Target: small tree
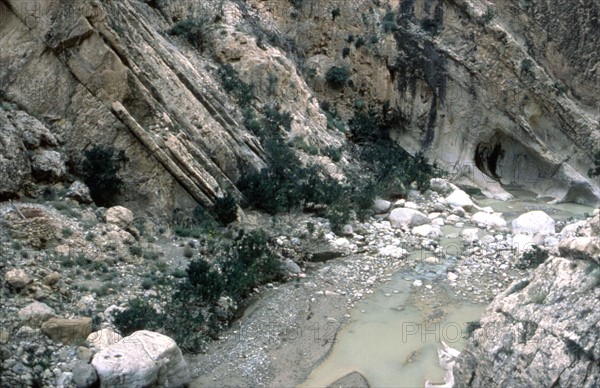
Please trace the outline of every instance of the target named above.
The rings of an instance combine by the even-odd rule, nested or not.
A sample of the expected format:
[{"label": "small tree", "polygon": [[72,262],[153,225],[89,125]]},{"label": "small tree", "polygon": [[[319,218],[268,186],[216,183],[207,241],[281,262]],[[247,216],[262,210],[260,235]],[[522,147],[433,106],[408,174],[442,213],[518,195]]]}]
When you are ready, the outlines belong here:
[{"label": "small tree", "polygon": [[217,218],[223,225],[227,225],[237,220],[237,203],[235,199],[229,192],[226,196],[217,198],[215,202],[214,210]]},{"label": "small tree", "polygon": [[123,150],[116,151],[112,146],[96,146],[85,152],[85,158],[80,167],[85,183],[89,187],[92,198],[97,205],[104,206],[109,206],[113,204],[115,196],[119,193],[123,185],[122,179],[118,177],[118,172],[128,160]]},{"label": "small tree", "polygon": [[345,86],[350,78],[350,71],[345,67],[332,66],[327,72],[326,75],[326,81],[334,88],[339,89]]}]

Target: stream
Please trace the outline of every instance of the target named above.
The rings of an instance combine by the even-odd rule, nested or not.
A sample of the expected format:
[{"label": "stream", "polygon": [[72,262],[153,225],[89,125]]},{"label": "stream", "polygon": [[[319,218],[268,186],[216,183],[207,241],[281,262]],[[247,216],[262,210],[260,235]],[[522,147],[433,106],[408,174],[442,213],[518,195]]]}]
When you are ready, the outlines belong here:
[{"label": "stream", "polygon": [[[301,387],[325,387],[351,372],[360,372],[373,387],[423,387],[426,380],[437,383],[443,382],[445,371],[438,364],[437,350],[442,340],[454,349],[462,350],[466,343],[468,322],[478,322],[487,304],[472,304],[460,297],[446,280],[447,269],[457,260],[451,257],[435,262],[424,262],[423,258],[435,253],[424,250],[409,253],[408,259],[416,262],[413,268],[401,270],[363,299],[351,310],[349,323],[338,332],[334,346],[328,355],[310,374]],[[593,212],[593,208],[575,204],[549,204],[535,199],[535,195],[527,192],[512,192],[517,199],[505,202],[486,198],[477,198],[480,206],[490,206],[497,212],[502,212],[509,226],[512,220],[521,214],[533,210],[543,210],[556,221]],[[462,229],[452,226],[443,226],[444,237],[440,242],[441,247],[460,247],[463,243],[460,234]],[[481,228],[479,237],[489,233]],[[444,249],[447,253],[452,249]]]}]

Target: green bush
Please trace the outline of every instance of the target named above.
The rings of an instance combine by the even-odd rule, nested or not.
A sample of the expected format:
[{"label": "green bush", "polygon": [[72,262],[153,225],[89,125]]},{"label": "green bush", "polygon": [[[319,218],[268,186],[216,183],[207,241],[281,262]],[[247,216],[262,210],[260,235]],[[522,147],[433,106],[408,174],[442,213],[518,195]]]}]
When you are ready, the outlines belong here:
[{"label": "green bush", "polygon": [[161,327],[164,319],[162,315],[156,312],[152,306],[147,302],[138,298],[130,301],[127,309],[123,311],[115,313],[113,322],[122,335],[125,336],[129,335],[138,330],[155,330]]},{"label": "green bush", "polygon": [[226,259],[222,260],[220,264],[225,276],[225,292],[237,300],[246,296],[250,293],[255,286],[270,281],[275,280],[279,275],[280,267],[281,263],[270,247],[267,234],[262,230],[254,230],[246,233],[242,230],[231,248],[231,253]]},{"label": "green bush", "polygon": [[591,178],[592,178],[600,176],[600,151],[599,151],[594,154],[593,161],[594,167],[589,169],[587,175]]},{"label": "green bush", "polygon": [[385,33],[389,33],[395,31],[397,27],[395,20],[395,14],[392,12],[387,12],[384,17],[382,21],[382,28]]},{"label": "green bush", "polygon": [[208,18],[203,19],[199,18],[187,18],[179,21],[169,30],[169,34],[172,35],[185,37],[189,43],[202,52],[209,41],[211,27],[212,25]]},{"label": "green bush", "polygon": [[222,85],[226,92],[232,95],[237,101],[240,106],[244,108],[250,105],[254,97],[254,85],[245,83],[240,78],[236,70],[229,64],[223,64],[218,70],[218,75]]},{"label": "green bush", "polygon": [[189,283],[187,283],[182,287],[189,287],[202,301],[211,302],[218,300],[224,290],[225,283],[222,275],[212,267],[209,263],[202,259],[198,259],[191,261],[186,271]]},{"label": "green bush", "polygon": [[237,220],[237,211],[238,207],[235,198],[229,193],[223,197],[218,197],[215,201],[214,211],[217,219],[220,222],[224,225],[227,225]]},{"label": "green bush", "polygon": [[117,151],[111,146],[96,146],[85,152],[85,157],[80,167],[85,183],[89,187],[92,198],[97,205],[102,206],[113,206],[116,195],[120,193],[123,183],[122,179],[118,177],[118,172],[128,160],[123,150]]},{"label": "green bush", "polygon": [[517,268],[523,269],[536,268],[541,264],[549,257],[549,253],[536,245],[533,245],[531,249],[524,252],[517,264]]},{"label": "green bush", "polygon": [[346,85],[350,78],[350,71],[345,67],[332,66],[327,72],[326,75],[326,80],[333,88],[338,89],[342,88]]}]

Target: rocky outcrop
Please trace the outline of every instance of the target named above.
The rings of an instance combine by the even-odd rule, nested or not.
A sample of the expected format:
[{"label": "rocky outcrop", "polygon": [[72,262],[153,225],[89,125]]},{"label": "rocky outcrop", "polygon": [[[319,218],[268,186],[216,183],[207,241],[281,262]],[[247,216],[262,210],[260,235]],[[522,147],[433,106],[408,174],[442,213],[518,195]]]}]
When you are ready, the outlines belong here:
[{"label": "rocky outcrop", "polygon": [[589,236],[570,237],[560,242],[559,250],[561,257],[552,256],[528,277],[515,282],[505,291],[496,297],[481,319],[481,328],[475,331],[466,348],[461,354],[454,369],[457,387],[475,386],[504,386],[519,387],[544,386],[567,387],[571,386],[590,387],[600,385],[600,345],[598,327],[600,320],[600,268],[597,258],[600,237]]},{"label": "rocky outcrop", "polygon": [[[286,31],[306,56],[305,66],[312,69],[312,86],[341,116],[350,117],[355,103],[374,106],[385,116],[396,140],[411,152],[422,151],[445,167],[459,180],[474,182],[486,193],[503,199],[510,196],[497,184],[517,184],[543,195],[589,203],[598,202],[598,181],[591,181],[586,177],[593,151],[600,149],[599,115],[595,91],[600,85],[597,47],[600,42],[597,26],[600,6],[592,0],[557,6],[546,0],[509,3],[474,0],[385,2],[360,1],[345,5],[312,1],[297,2],[295,7],[287,2],[267,2],[251,1],[266,19],[272,19],[280,31]],[[351,75],[351,83],[341,90],[333,90],[326,85],[325,74],[332,65],[347,67]]]}]

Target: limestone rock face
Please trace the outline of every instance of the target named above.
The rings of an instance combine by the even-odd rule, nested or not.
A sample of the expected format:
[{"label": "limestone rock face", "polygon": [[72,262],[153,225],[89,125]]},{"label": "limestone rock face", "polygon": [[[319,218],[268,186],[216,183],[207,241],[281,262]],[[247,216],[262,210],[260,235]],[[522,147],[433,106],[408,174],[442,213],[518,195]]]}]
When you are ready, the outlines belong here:
[{"label": "limestone rock face", "polygon": [[187,365],[180,350],[174,341],[168,337],[157,333],[143,330],[136,332],[113,345],[102,350],[93,357],[92,364],[100,378],[100,387],[112,387],[116,386],[139,387],[155,386],[168,387],[181,387],[189,381],[190,377]]},{"label": "limestone rock face", "polygon": [[600,345],[598,327],[600,320],[600,266],[598,262],[598,237],[573,237],[562,241],[559,247],[561,257],[551,257],[528,277],[515,282],[505,291],[496,297],[481,318],[481,328],[475,331],[466,348],[461,354],[454,369],[457,387],[476,386],[554,386],[558,387],[581,386],[597,386],[600,382],[600,366],[597,361],[600,356]]}]

